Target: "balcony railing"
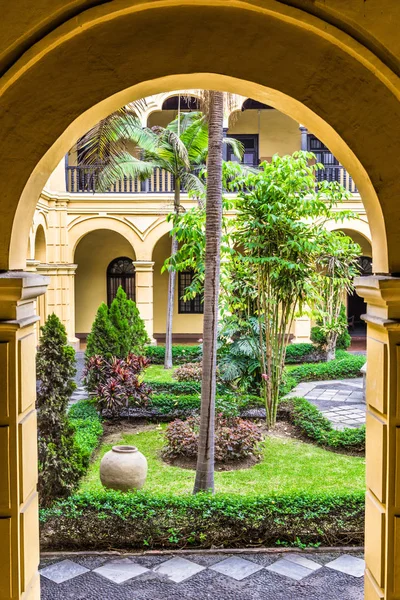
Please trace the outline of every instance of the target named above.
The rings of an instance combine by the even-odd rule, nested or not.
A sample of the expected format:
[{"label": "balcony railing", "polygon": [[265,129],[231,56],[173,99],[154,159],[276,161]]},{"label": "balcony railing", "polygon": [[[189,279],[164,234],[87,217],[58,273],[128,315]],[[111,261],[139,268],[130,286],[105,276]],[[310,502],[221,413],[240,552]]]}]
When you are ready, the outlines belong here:
[{"label": "balcony railing", "polygon": [[[140,193],[172,193],[174,190],[174,179],[172,175],[163,169],[155,168],[151,177],[143,181],[133,177],[125,177],[112,186],[107,192],[110,193],[127,193],[131,194]],[[93,193],[98,191],[98,183],[100,167],[92,166],[66,166],[66,186],[68,192],[77,193]],[[347,191],[353,194],[358,192],[355,184],[352,178],[342,165],[326,165],[324,170],[317,171],[317,181],[336,181],[342,184]]]}]

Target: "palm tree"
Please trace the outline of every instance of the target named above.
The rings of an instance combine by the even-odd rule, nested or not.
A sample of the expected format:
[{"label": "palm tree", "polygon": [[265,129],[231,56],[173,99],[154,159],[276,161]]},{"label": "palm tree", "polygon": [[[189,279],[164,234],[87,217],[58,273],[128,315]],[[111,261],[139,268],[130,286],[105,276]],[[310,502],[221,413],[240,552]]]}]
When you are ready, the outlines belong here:
[{"label": "palm tree", "polygon": [[208,124],[209,128],[207,172],[206,213],[206,240],[205,263],[203,341],[203,355],[200,428],[196,474],[194,493],[204,490],[210,490],[214,493],[214,463],[215,421],[216,368],[217,348],[218,305],[220,272],[220,254],[222,219],[222,157],[223,135],[224,93],[211,91],[208,95]]},{"label": "palm tree", "polygon": [[[82,163],[99,167],[96,190],[105,191],[118,181],[127,176],[142,179],[150,177],[154,169],[158,167],[172,174],[174,185],[174,213],[178,214],[181,209],[181,188],[199,199],[205,196],[205,187],[203,181],[192,171],[199,172],[206,162],[208,153],[208,129],[207,116],[197,112],[183,112],[164,128],[158,126],[151,128],[143,127],[135,114],[145,106],[145,100],[140,100],[118,110],[101,121],[78,141],[78,149]],[[176,284],[176,272],[172,267],[169,272],[166,330],[165,357],[164,368],[168,369],[172,368],[172,336],[173,314]],[[243,150],[241,143],[232,138],[224,138],[224,143],[230,144],[237,158],[242,158]],[[172,263],[178,249],[177,239],[172,235],[171,252]],[[132,144],[137,150],[132,152]]]},{"label": "palm tree", "polygon": [[[174,202],[173,209],[176,214],[181,210],[180,200],[182,188],[201,199],[205,192],[204,183],[193,171],[201,169],[207,156],[208,131],[206,119],[199,112],[182,113],[165,128],[156,126],[152,128],[142,127],[133,109],[129,106],[123,108],[109,116],[98,124],[81,139],[78,147],[82,162],[88,165],[93,164],[99,167],[97,189],[102,192],[108,189],[116,182],[127,176],[143,179],[150,177],[156,167],[160,168],[172,174],[174,185]],[[170,268],[169,273],[167,310],[165,360],[164,367],[168,369],[172,368],[172,328],[176,281],[176,271]],[[171,255],[172,261],[178,249],[178,243],[175,236],[172,236]],[[135,156],[128,148],[129,143],[140,150],[140,156]]]}]

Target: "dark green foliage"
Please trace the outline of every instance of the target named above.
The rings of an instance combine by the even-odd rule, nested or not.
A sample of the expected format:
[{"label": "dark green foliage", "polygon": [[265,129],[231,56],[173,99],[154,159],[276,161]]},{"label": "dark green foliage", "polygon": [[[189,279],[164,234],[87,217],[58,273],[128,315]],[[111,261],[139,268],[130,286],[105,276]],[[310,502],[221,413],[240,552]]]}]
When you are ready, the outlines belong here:
[{"label": "dark green foliage", "polygon": [[290,377],[294,379],[298,382],[303,381],[342,379],[360,377],[360,370],[366,361],[366,356],[360,355],[354,355],[346,353],[346,357],[334,359],[333,361],[314,364],[308,364],[300,365],[290,371]]},{"label": "dark green foliage", "polygon": [[117,350],[117,334],[109,319],[109,310],[106,304],[102,303],[99,307],[94,321],[92,325],[92,329],[87,339],[87,346],[85,354],[86,358],[89,358],[95,355],[99,355],[108,358],[114,355]]},{"label": "dark green foliage", "polygon": [[[250,456],[258,456],[260,444],[262,440],[262,434],[260,426],[250,421],[236,417],[227,417],[217,413],[215,421],[215,434],[214,449],[216,462],[222,462],[245,459]],[[164,457],[172,458],[187,458],[195,460],[198,454],[200,417],[190,417],[184,421],[177,419],[168,425],[165,432],[166,445],[163,450]]]},{"label": "dark green foliage", "polygon": [[129,353],[137,355],[143,354],[145,346],[149,341],[144,322],[141,318],[135,302],[128,299],[126,294],[122,287],[120,286],[115,297],[110,306],[109,315],[110,321],[117,335],[117,352],[113,355],[119,358],[126,358]]},{"label": "dark green foliage", "polygon": [[88,337],[85,355],[87,359],[97,355],[107,358],[115,357],[125,359],[129,353],[140,355],[144,353],[145,346],[149,341],[145,326],[134,301],[128,299],[126,294],[121,286],[120,286],[114,299],[109,309],[104,303],[99,307],[91,332]]},{"label": "dark green foliage", "polygon": [[36,360],[37,379],[39,383],[37,394],[38,423],[39,495],[41,504],[47,506],[56,498],[69,495],[76,486],[83,471],[82,461],[74,440],[74,431],[67,418],[67,407],[69,399],[76,386],[73,379],[76,372],[75,365],[75,350],[67,344],[66,330],[56,315],[52,313],[41,330],[41,334]]},{"label": "dark green foliage", "polygon": [[[326,336],[323,332],[320,326],[315,326],[311,328],[311,333],[310,337],[313,342],[320,347],[323,347],[326,343]],[[346,350],[350,347],[351,343],[351,337],[347,330],[346,330],[339,334],[336,343],[336,349]]]},{"label": "dark green foliage", "polygon": [[300,429],[303,435],[314,441],[319,445],[329,448],[336,449],[361,452],[365,451],[365,426],[356,429],[346,428],[343,430],[338,430],[334,429],[330,421],[324,417],[318,409],[304,398],[292,398],[281,401],[280,406],[280,410],[284,410],[290,421]]},{"label": "dark green foliage", "polygon": [[365,494],[303,494],[256,496],[209,494],[174,496],[148,494],[144,492],[126,493],[107,491],[73,496],[40,513],[42,549],[98,550],[114,548],[128,549],[159,548],[273,546],[286,541],[290,546],[298,540],[307,545],[319,543],[326,546],[363,545]]},{"label": "dark green foliage", "polygon": [[177,395],[184,394],[193,394],[201,391],[201,382],[165,382],[153,381],[149,378],[146,378],[146,383],[148,383],[154,392],[159,393],[165,393]]},{"label": "dark green foliage", "polygon": [[103,433],[103,428],[100,417],[97,412],[95,405],[92,400],[82,400],[71,407],[68,413],[68,420],[75,433],[75,444],[80,454],[83,466],[85,470],[88,468],[90,459],[93,452],[97,447],[99,440]]},{"label": "dark green foliage", "polygon": [[287,346],[286,351],[285,363],[288,364],[307,363],[318,362],[324,359],[322,352],[312,343],[292,343]]},{"label": "dark green foliage", "polygon": [[[198,345],[172,345],[172,352],[173,362],[175,365],[201,361],[202,355],[202,346]],[[164,364],[165,354],[165,346],[159,346],[147,345],[144,350],[144,355],[151,360],[151,364]]]},{"label": "dark green foliage", "polygon": [[[156,409],[161,415],[176,415],[183,416],[187,415],[198,414],[200,407],[200,394],[176,395],[165,393],[160,393],[151,395],[151,401],[150,408]],[[256,396],[236,395],[231,394],[217,395],[216,400],[216,412],[229,416],[237,416],[243,411],[253,408],[258,408],[263,407],[263,402],[261,398]]]}]

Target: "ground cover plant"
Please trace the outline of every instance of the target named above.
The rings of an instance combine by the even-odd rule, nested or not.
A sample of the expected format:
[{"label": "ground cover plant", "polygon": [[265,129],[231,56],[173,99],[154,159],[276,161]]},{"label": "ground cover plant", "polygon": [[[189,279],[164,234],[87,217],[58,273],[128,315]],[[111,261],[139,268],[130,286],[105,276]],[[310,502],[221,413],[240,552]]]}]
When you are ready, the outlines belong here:
[{"label": "ground cover plant", "polygon": [[181,382],[184,381],[202,381],[202,365],[200,361],[195,363],[187,363],[177,368],[176,369],[173,375],[174,379]]},{"label": "ground cover plant", "polygon": [[288,375],[298,383],[304,381],[331,380],[353,378],[360,377],[360,370],[366,361],[366,355],[353,355],[342,351],[337,353],[337,358],[333,361],[310,364],[303,364],[288,369]]}]

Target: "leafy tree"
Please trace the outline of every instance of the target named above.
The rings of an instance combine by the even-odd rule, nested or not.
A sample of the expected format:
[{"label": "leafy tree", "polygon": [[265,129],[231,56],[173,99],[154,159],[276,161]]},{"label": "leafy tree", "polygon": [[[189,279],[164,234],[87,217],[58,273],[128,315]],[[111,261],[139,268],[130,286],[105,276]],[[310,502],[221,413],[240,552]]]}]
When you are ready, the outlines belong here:
[{"label": "leafy tree", "polygon": [[325,340],[323,346],[326,353],[327,362],[334,359],[338,336],[347,329],[347,320],[345,315],[341,314],[343,296],[354,289],[353,280],[359,273],[358,257],[361,253],[361,247],[341,231],[327,232],[316,261],[318,272],[316,279],[317,302],[315,302],[315,313],[320,324],[320,328]]},{"label": "leafy tree", "polygon": [[67,344],[67,335],[64,327],[56,315],[51,313],[42,329],[36,360],[38,385],[37,398],[38,419],[39,493],[41,504],[45,506],[49,505],[55,498],[67,496],[73,491],[83,471],[82,461],[74,440],[74,431],[68,421],[67,414],[67,408],[69,399],[76,386],[73,378],[76,372],[75,365],[75,350]]},{"label": "leafy tree", "polygon": [[95,319],[92,325],[92,329],[87,339],[86,358],[89,358],[95,355],[99,355],[103,357],[110,357],[116,355],[118,348],[118,344],[117,333],[110,320],[108,307],[104,302],[98,308]]},{"label": "leafy tree", "polygon": [[253,275],[257,294],[256,314],[259,322],[259,344],[262,374],[261,386],[266,406],[268,427],[274,427],[276,420],[280,385],[282,380],[288,336],[295,316],[305,300],[313,296],[317,261],[327,236],[324,222],[331,219],[339,220],[349,216],[348,211],[335,211],[331,209],[346,196],[345,190],[336,182],[321,182],[316,187],[315,174],[322,167],[318,164],[310,165],[309,160],[316,157],[308,152],[297,152],[290,156],[274,156],[270,163],[264,162],[259,173],[246,175],[237,199],[237,229],[235,235],[236,247],[241,249],[242,259],[247,271]]}]

